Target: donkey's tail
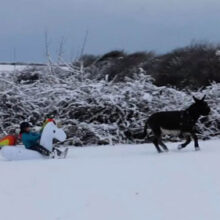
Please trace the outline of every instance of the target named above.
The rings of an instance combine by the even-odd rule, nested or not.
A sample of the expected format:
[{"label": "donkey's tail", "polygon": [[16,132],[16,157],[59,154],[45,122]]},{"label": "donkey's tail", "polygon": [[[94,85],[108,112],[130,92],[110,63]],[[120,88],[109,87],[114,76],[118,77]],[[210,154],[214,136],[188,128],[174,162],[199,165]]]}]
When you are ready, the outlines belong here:
[{"label": "donkey's tail", "polygon": [[133,132],[129,130],[126,130],[124,133],[128,139],[133,140],[134,138],[137,139],[144,139],[147,135],[147,138],[149,138],[147,130],[148,126],[147,121],[144,127],[144,132],[140,131],[141,130],[135,131],[133,131]]},{"label": "donkey's tail", "polygon": [[145,138],[147,135],[147,139],[149,137],[148,134],[147,130],[148,126],[148,123],[146,121],[144,128],[143,138]]},{"label": "donkey's tail", "polygon": [[130,139],[134,139],[132,138],[137,139],[143,139],[147,136],[148,137],[147,127],[148,128],[147,122],[144,127],[144,131],[142,132],[138,131],[140,132],[132,132],[128,131],[126,132],[126,136]]}]

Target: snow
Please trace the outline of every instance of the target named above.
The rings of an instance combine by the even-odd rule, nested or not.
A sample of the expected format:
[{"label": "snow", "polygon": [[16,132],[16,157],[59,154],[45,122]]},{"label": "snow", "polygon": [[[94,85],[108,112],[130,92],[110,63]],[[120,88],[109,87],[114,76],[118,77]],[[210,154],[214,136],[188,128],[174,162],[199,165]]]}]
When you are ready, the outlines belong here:
[{"label": "snow", "polygon": [[[18,64],[19,65],[5,64],[0,64],[0,73],[3,72],[9,72],[18,71],[22,71],[26,69],[27,68],[34,67],[34,64],[29,65],[27,64],[20,65]],[[69,67],[67,66],[60,66],[61,69],[64,70],[68,71],[69,69]],[[42,66],[44,65],[43,63]],[[37,64],[36,66],[38,66]]]},{"label": "snow", "polygon": [[144,93],[143,100],[150,102],[153,100],[152,94],[151,96],[149,93],[146,93],[145,95]]},{"label": "snow", "polygon": [[136,145],[122,145],[99,147],[95,146],[80,148],[71,148],[67,160],[41,160],[8,162],[1,158],[0,163],[1,180],[0,185],[0,205],[1,209],[0,219],[9,220],[24,220],[29,219],[36,220],[135,220],[186,220],[219,220],[220,214],[220,177],[219,173],[220,161],[219,139],[210,141],[200,141],[201,151],[195,152],[192,144],[187,148],[181,151],[176,150],[178,143],[167,143],[170,153],[157,154],[152,144]]},{"label": "snow", "polygon": [[0,64],[0,72],[9,72],[17,70],[21,71],[22,70],[28,67],[25,65],[16,65],[4,64]]}]

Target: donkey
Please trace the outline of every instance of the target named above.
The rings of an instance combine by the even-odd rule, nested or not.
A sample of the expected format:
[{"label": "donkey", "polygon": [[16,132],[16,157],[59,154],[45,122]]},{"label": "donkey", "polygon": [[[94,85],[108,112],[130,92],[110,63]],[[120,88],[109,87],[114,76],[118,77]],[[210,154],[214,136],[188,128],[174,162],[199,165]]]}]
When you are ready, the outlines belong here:
[{"label": "donkey", "polygon": [[161,136],[164,134],[177,135],[181,135],[185,137],[186,141],[182,144],[178,146],[179,150],[186,147],[191,141],[191,136],[194,140],[195,150],[200,150],[196,133],[195,125],[200,116],[206,116],[210,113],[210,109],[208,105],[205,101],[205,96],[200,100],[193,96],[194,102],[192,105],[185,110],[181,111],[177,111],[157,112],[150,116],[145,125],[144,136],[146,136],[148,126],[152,130],[153,136],[152,141],[155,146],[158,153],[163,152],[160,147],[161,146],[163,150],[167,152],[168,150],[167,146],[162,142]]}]

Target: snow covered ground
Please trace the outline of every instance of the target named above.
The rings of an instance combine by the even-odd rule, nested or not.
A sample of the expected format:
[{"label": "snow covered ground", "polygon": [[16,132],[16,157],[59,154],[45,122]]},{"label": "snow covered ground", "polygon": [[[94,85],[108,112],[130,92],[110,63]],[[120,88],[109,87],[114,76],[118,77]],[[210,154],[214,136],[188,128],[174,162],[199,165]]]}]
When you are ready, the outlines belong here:
[{"label": "snow covered ground", "polygon": [[0,186],[0,219],[9,220],[104,220],[195,220],[220,220],[220,140],[214,140],[205,142],[200,142],[201,151],[195,152],[192,144],[181,152],[176,150],[177,143],[168,144],[171,152],[162,154],[157,154],[152,144],[140,145],[123,145],[99,147],[72,148],[67,159],[63,160],[41,160],[8,162],[0,158],[0,171],[1,175]]},{"label": "snow covered ground", "polygon": [[[0,64],[0,73],[3,72],[12,72],[16,70],[17,71],[21,71],[27,68],[33,66],[31,67],[35,66],[33,64],[31,65],[26,64],[28,65],[23,64],[25,65],[21,65],[17,64],[19,65],[5,64]],[[59,66],[64,70],[68,70],[68,67],[63,66]]]},{"label": "snow covered ground", "polygon": [[9,72],[17,70],[21,71],[22,70],[28,67],[25,65],[16,65],[4,64],[0,64],[0,72]]}]

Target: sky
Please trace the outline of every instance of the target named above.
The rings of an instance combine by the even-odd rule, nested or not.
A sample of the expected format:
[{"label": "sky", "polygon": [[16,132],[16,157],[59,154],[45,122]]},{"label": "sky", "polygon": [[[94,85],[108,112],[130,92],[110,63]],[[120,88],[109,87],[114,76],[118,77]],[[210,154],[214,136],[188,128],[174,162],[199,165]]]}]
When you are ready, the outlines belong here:
[{"label": "sky", "polygon": [[83,53],[99,55],[117,49],[126,51],[130,53],[138,51],[154,51],[157,53],[164,53],[171,50],[188,45],[192,42],[197,41],[206,41],[214,43],[220,43],[220,0],[2,0],[0,10],[0,61],[46,62],[45,41],[45,33],[47,33],[48,39],[48,48],[53,61],[57,60],[62,39],[63,39],[63,56],[65,61],[69,61],[76,58],[81,55],[82,46],[85,39],[87,39]]}]

